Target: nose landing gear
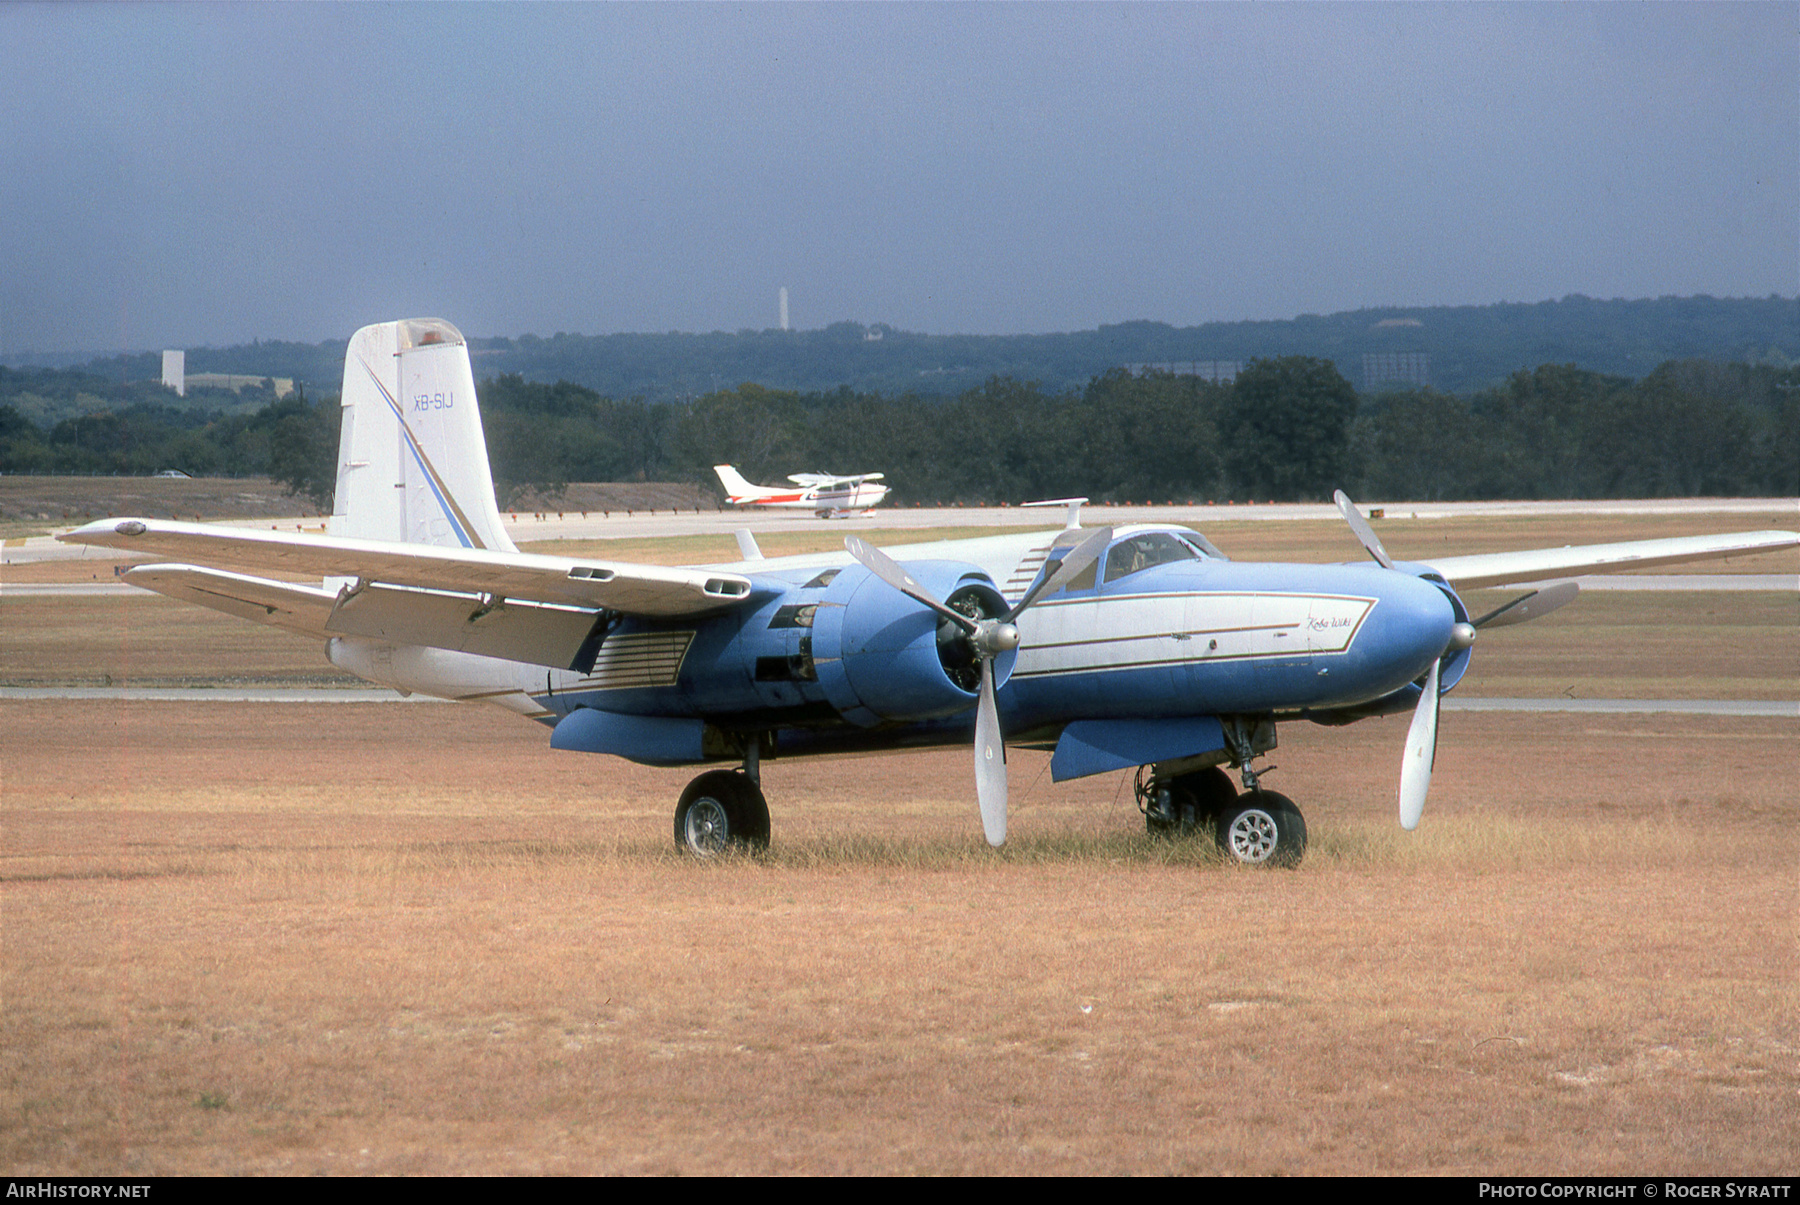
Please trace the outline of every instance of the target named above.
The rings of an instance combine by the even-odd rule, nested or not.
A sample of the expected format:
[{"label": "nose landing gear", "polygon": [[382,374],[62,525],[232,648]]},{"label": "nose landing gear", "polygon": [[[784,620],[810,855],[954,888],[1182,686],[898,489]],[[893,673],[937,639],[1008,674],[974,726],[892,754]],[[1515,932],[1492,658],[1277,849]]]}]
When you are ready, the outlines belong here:
[{"label": "nose landing gear", "polygon": [[1215,766],[1161,780],[1147,776],[1148,766],[1141,771],[1136,790],[1151,838],[1171,838],[1210,829],[1221,852],[1232,862],[1240,865],[1294,867],[1303,859],[1307,839],[1305,821],[1298,807],[1284,794],[1255,787],[1240,794],[1223,768]]}]

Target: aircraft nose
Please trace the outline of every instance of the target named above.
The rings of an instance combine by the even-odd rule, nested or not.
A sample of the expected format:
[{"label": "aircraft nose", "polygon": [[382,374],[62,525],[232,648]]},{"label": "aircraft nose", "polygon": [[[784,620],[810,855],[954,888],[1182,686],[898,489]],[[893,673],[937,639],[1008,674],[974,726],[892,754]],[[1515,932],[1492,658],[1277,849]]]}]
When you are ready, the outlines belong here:
[{"label": "aircraft nose", "polygon": [[1432,583],[1410,576],[1394,573],[1394,579],[1383,590],[1379,611],[1386,611],[1383,621],[1384,633],[1398,660],[1414,667],[1409,674],[1409,679],[1425,672],[1449,647],[1456,635],[1457,615],[1444,591]]}]

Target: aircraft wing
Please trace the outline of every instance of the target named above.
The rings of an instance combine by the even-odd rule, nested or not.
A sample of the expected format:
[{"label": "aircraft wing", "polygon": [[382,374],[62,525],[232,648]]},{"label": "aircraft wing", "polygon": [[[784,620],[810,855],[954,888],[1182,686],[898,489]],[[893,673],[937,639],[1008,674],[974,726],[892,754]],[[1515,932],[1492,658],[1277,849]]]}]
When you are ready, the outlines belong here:
[{"label": "aircraft wing", "polygon": [[853,486],[869,480],[884,480],[885,473],[879,472],[864,474],[843,476],[815,473],[799,473],[789,475],[787,479],[804,487],[811,487],[837,485]]},{"label": "aircraft wing", "polygon": [[[540,604],[609,610],[643,617],[676,618],[726,611],[751,597],[752,579],[732,573],[302,534],[144,519],[108,519],[91,523],[59,536],[59,540],[188,562],[190,567],[209,566],[300,576],[357,578],[368,584],[439,591]],[[252,608],[264,605],[252,598],[245,601]]]},{"label": "aircraft wing", "polygon": [[1454,586],[1470,588],[1688,563],[1800,546],[1800,532],[1762,531],[1717,535],[1684,537],[1438,558],[1418,562],[1438,572]]}]

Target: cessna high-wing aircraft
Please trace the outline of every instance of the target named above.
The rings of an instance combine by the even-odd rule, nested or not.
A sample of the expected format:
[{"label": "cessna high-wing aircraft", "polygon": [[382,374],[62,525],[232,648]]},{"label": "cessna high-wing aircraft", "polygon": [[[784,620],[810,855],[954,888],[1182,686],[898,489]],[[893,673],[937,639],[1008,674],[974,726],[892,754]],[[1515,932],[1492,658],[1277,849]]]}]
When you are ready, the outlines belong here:
[{"label": "cessna high-wing aircraft", "polygon": [[[396,690],[493,703],[550,726],[552,748],[609,754],[656,766],[736,764],[700,773],[678,799],[675,841],[698,856],[767,844],[771,825],[758,771],[767,758],[972,742],[977,796],[988,841],[1006,839],[1006,744],[1052,749],[1055,780],[1138,766],[1137,795],[1151,833],[1210,826],[1228,857],[1248,864],[1295,864],[1305,850],[1306,824],[1291,799],[1260,787],[1255,760],[1275,746],[1278,723],[1303,719],[1330,725],[1411,710],[1398,787],[1401,825],[1418,824],[1431,773],[1440,696],[1466,673],[1479,631],[1536,617],[1574,598],[1572,582],[1533,591],[1482,617],[1469,614],[1457,589],[1710,558],[1799,544],[1796,533],[1770,531],[1395,563],[1346,497],[1338,503],[1373,562],[1337,565],[1233,563],[1196,531],[1167,524],[1056,530],[878,549],[850,536],[845,552],[762,559],[746,535],[743,562],[680,569],[518,553],[498,519],[466,345],[450,323],[427,318],[366,326],[348,344],[335,515],[325,536],[131,518],[95,521],[60,538],[168,559],[129,570],[129,583],[323,641],[331,663]],[[319,586],[275,579],[269,574],[323,578]]]},{"label": "cessna high-wing aircraft", "polygon": [[724,486],[730,504],[746,507],[811,510],[820,518],[832,518],[864,513],[881,502],[890,491],[885,485],[867,484],[885,478],[881,472],[849,476],[814,473],[796,473],[788,477],[799,489],[755,486],[740,475],[732,465],[714,465],[714,470]]}]

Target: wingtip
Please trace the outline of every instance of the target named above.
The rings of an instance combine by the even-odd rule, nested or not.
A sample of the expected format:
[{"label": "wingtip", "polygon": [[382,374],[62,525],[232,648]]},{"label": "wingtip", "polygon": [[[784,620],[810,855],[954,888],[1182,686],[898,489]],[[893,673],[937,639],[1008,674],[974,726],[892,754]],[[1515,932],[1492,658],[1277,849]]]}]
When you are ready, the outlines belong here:
[{"label": "wingtip", "polygon": [[98,543],[103,537],[109,542],[118,537],[131,537],[141,535],[150,529],[147,520],[136,518],[108,518],[93,521],[54,536],[57,541],[67,543]]}]

